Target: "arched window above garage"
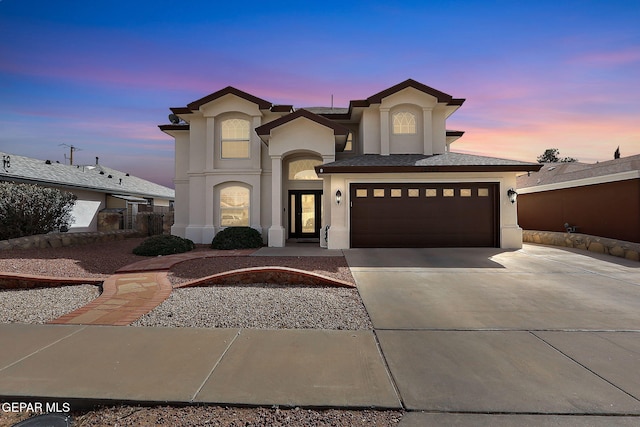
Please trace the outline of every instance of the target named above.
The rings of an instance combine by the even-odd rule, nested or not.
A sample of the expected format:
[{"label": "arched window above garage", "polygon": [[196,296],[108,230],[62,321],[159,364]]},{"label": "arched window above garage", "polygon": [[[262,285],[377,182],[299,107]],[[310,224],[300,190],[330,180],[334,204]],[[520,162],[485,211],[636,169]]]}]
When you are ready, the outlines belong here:
[{"label": "arched window above garage", "polygon": [[393,134],[417,134],[416,117],[413,113],[406,111],[399,111],[401,112],[394,113],[392,117],[392,130]]}]

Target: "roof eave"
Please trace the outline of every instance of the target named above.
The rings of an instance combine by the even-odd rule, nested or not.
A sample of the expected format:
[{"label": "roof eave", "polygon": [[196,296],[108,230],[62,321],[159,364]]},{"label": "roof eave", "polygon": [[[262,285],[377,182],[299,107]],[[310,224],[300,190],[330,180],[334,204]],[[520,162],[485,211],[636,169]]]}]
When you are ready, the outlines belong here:
[{"label": "roof eave", "polygon": [[458,172],[526,172],[539,170],[538,165],[458,165],[436,166],[326,166],[322,165],[316,166],[316,173],[320,174],[373,173],[377,174],[382,173],[417,173]]},{"label": "roof eave", "polygon": [[115,192],[128,194],[134,196],[160,198],[170,200],[175,200],[175,194],[173,196],[151,193],[132,192],[121,189],[103,188],[78,184],[56,181],[19,176],[4,175],[0,175],[0,180],[23,183],[41,185],[45,184],[65,189],[94,191],[92,192],[107,194],[111,194]]}]

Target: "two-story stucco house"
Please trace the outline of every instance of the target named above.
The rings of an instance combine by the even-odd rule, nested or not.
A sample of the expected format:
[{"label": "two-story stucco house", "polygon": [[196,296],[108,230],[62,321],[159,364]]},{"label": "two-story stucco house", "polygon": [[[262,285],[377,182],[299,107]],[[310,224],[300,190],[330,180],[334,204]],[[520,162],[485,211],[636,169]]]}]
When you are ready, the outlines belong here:
[{"label": "two-story stucco house", "polygon": [[522,246],[522,230],[518,227],[516,207],[507,193],[516,187],[516,173],[539,170],[539,164],[450,152],[449,147],[463,132],[446,130],[446,120],[465,102],[413,80],[407,80],[364,99],[351,101],[348,108],[317,108],[295,109],[289,105],[276,105],[232,87],[225,88],[180,108],[171,108],[174,124],[160,126],[161,130],[175,138],[176,167],[175,186],[175,222],[171,232],[199,243],[210,243],[217,232],[228,226],[249,226],[261,231],[268,246],[281,247],[290,239],[316,239],[321,246],[336,249],[359,247],[457,247],[476,246],[518,248]]}]

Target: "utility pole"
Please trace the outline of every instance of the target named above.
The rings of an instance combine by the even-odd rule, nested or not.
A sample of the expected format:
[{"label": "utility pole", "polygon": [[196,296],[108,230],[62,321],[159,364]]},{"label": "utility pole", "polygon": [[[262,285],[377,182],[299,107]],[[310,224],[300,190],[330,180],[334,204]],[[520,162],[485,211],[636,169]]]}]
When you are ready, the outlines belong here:
[{"label": "utility pole", "polygon": [[[58,144],[61,146],[69,147],[70,151],[70,157],[69,155],[70,165],[73,165],[73,153],[78,150],[80,150],[80,149],[72,145],[64,144]],[[66,154],[65,156],[65,160],[67,158]]]}]

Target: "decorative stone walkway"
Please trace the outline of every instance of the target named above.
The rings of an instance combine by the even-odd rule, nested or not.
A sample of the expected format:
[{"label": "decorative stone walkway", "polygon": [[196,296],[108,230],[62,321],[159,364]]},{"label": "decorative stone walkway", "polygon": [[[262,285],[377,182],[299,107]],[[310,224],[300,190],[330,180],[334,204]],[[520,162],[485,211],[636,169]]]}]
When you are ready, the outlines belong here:
[{"label": "decorative stone walkway", "polygon": [[172,287],[165,272],[140,272],[134,273],[117,274],[108,278],[103,285],[103,292],[96,300],[76,310],[50,322],[50,324],[71,324],[124,326],[130,324],[162,303],[171,293]]}]

